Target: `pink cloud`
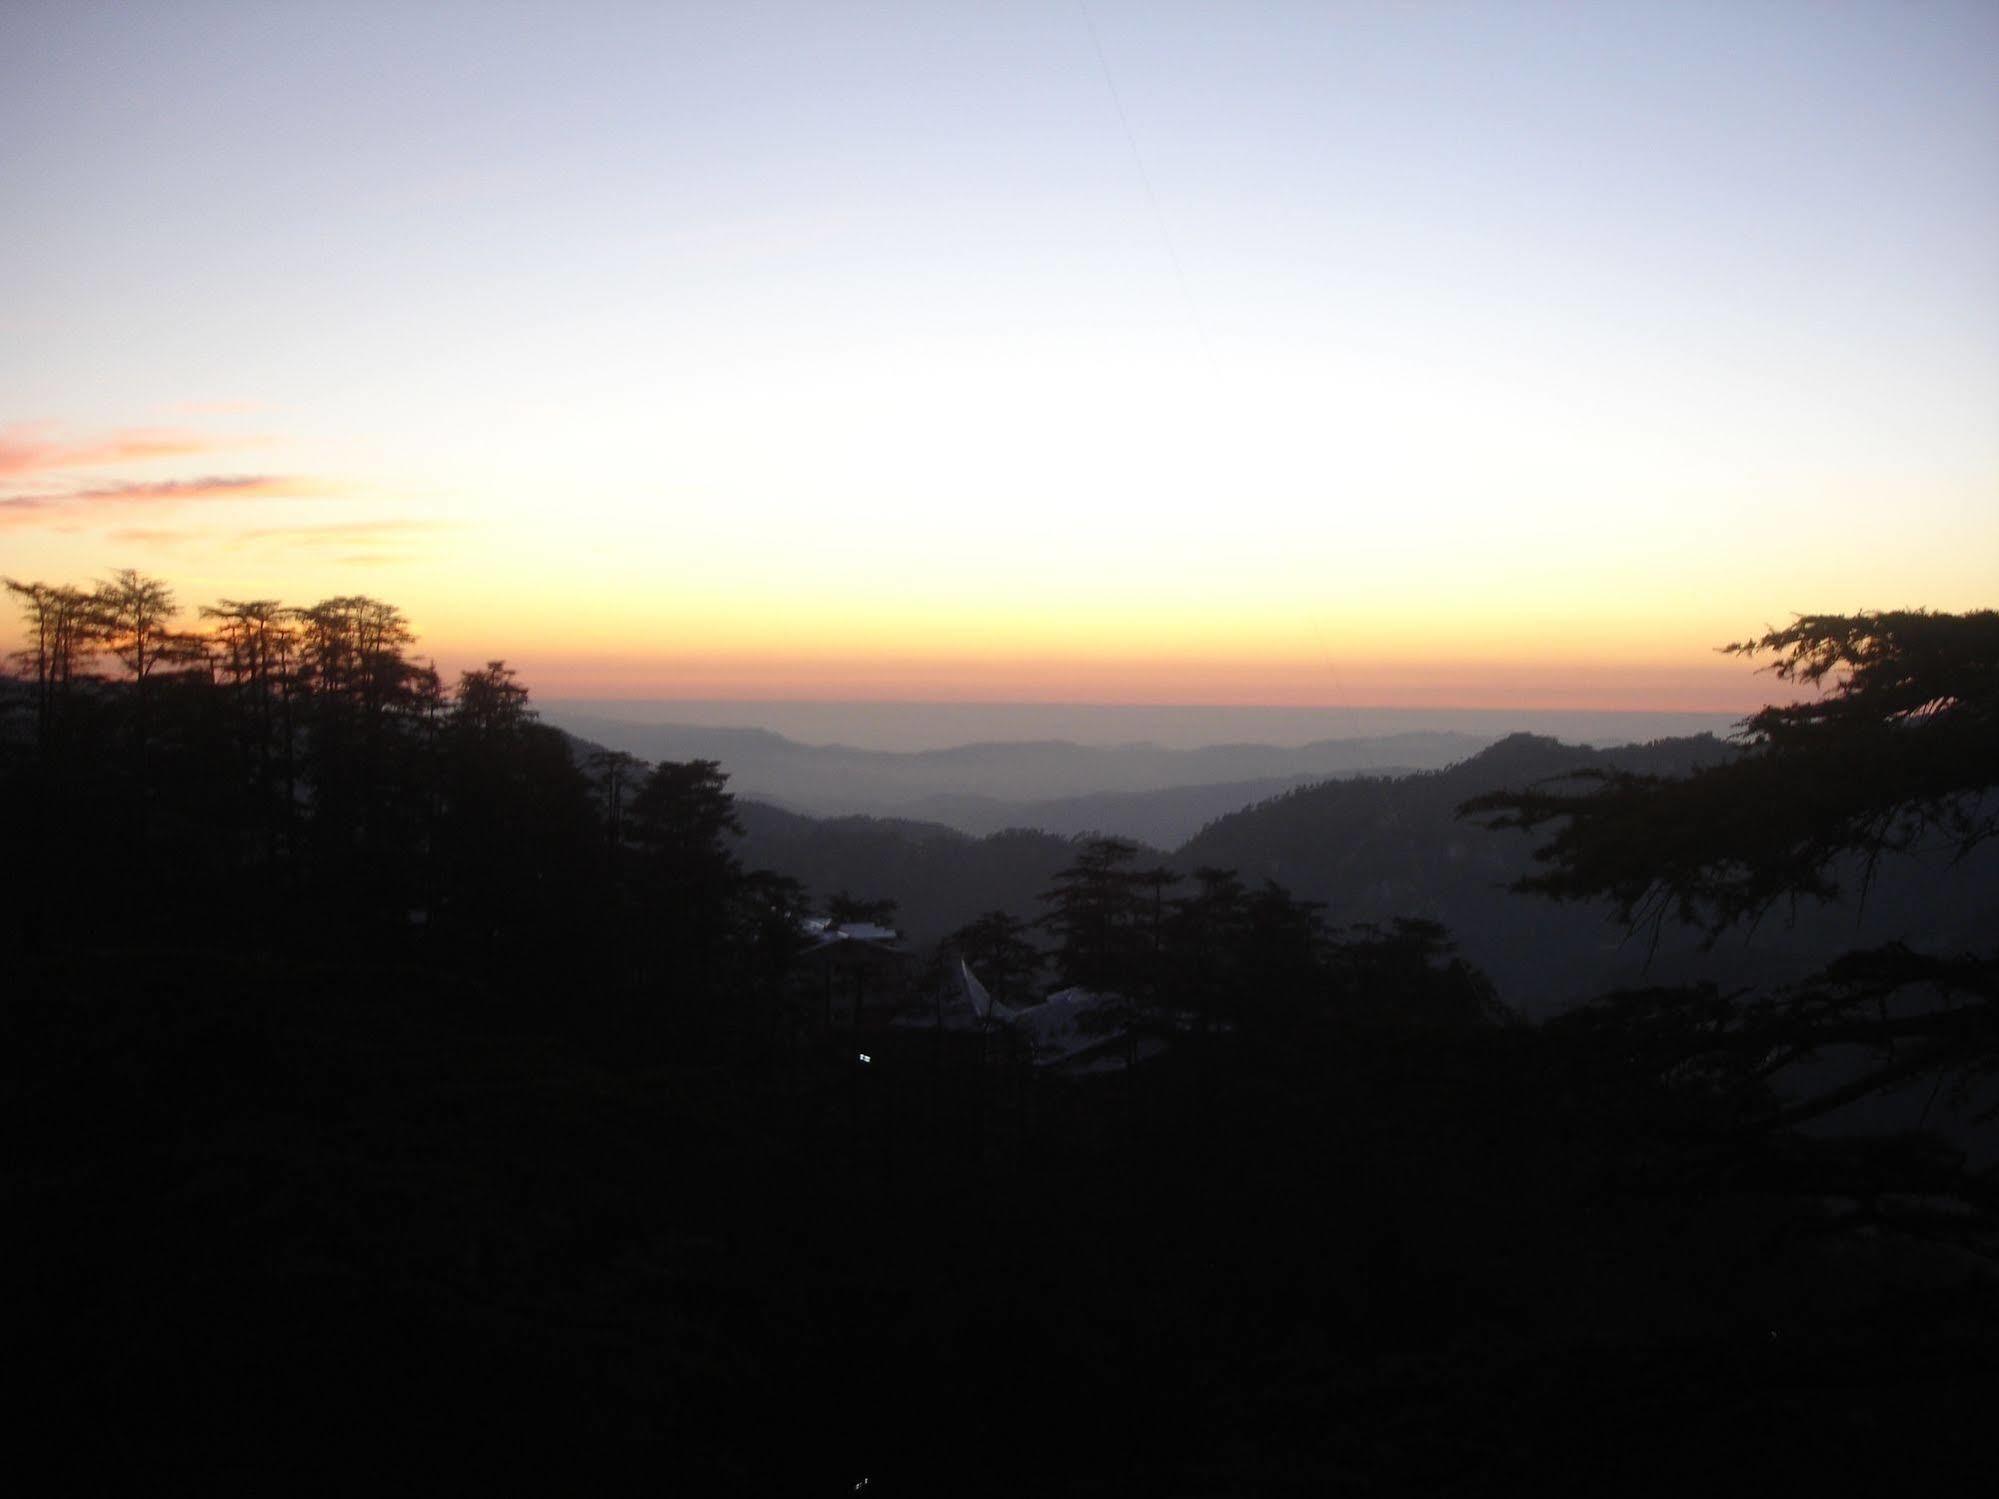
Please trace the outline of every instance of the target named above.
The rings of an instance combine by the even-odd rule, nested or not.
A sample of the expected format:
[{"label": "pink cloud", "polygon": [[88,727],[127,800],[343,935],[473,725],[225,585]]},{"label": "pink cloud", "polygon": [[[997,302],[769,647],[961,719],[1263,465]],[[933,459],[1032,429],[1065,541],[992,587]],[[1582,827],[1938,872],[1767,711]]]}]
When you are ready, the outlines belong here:
[{"label": "pink cloud", "polygon": [[264,497],[278,495],[297,497],[325,492],[323,485],[293,477],[258,475],[233,476],[207,476],[188,479],[108,484],[70,490],[46,497],[63,501],[90,502],[166,501]]},{"label": "pink cloud", "polygon": [[179,430],[142,428],[124,429],[87,439],[65,439],[53,425],[37,423],[0,428],[0,478],[190,455],[216,449],[226,445],[214,438]]},{"label": "pink cloud", "polygon": [[73,522],[94,510],[132,506],[161,509],[202,501],[316,498],[335,493],[334,487],[322,481],[294,476],[250,475],[211,475],[186,479],[100,484],[0,497],[0,526],[19,524]]}]

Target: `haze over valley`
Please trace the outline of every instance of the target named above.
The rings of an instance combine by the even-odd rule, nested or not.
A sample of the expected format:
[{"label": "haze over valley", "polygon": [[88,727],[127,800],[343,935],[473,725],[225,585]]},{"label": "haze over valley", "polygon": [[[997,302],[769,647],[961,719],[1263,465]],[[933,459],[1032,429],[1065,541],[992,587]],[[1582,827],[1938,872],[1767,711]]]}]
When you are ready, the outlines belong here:
[{"label": "haze over valley", "polygon": [[1185,750],[1217,745],[1297,746],[1318,741],[1441,732],[1487,743],[1516,731],[1600,746],[1726,730],[1747,711],[1668,711],[1590,706],[1563,708],[1528,702],[1488,707],[1350,706],[1335,675],[1324,676],[1327,701],[1317,706],[1145,703],[916,701],[908,700],[579,698],[558,693],[537,694],[537,702],[551,721],[566,725],[571,717],[638,725],[763,729],[804,744],[906,752],[955,748],[966,744],[1057,740],[1092,746],[1148,745]]},{"label": "haze over valley", "polygon": [[[581,703],[557,700],[542,707],[547,720],[587,740],[650,760],[708,758],[723,764],[735,792],[803,812],[920,818],[979,834],[1017,826],[1067,835],[1099,830],[1169,847],[1189,837],[1209,820],[1297,786],[1334,777],[1441,769],[1513,731],[1531,731],[1584,743],[1615,745],[1679,734],[1727,733],[1736,722],[1722,714],[1373,709],[1139,708],[1056,705],[693,703]],[[950,735],[977,730],[983,738],[957,741]]]}]

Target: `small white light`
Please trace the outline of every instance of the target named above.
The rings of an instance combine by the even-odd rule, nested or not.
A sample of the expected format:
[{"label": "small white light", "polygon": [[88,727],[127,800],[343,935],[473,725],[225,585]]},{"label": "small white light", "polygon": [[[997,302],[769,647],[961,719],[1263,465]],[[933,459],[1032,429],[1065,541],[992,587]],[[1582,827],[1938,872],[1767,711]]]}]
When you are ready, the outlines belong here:
[{"label": "small white light", "polygon": [[870,1064],[873,1058],[868,1054],[863,1053],[858,1055],[859,1061],[864,1064]]}]

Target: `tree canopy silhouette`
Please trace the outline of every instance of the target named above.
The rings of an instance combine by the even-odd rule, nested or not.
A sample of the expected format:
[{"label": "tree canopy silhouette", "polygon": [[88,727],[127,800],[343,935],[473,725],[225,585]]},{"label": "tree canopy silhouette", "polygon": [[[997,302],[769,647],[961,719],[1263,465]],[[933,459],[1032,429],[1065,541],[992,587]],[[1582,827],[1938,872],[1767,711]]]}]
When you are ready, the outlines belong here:
[{"label": "tree canopy silhouette", "polygon": [[[1710,939],[1789,900],[1830,901],[1855,884],[1862,898],[1880,860],[1906,854],[1965,861],[1999,830],[1999,613],[1942,614],[1918,610],[1809,616],[1723,650],[1744,657],[1766,656],[1777,679],[1819,689],[1811,699],[1766,707],[1746,721],[1743,745],[1733,757],[1676,779],[1603,770],[1577,773],[1564,784],[1489,794],[1464,803],[1460,813],[1495,827],[1553,831],[1536,856],[1545,867],[1515,886],[1565,899],[1610,899],[1628,923],[1658,927],[1669,915],[1705,930]],[[1748,1060],[1742,1075],[1759,1085],[1830,1049],[1860,1060],[1837,1076],[1754,1112],[1757,1129],[1799,1123],[1920,1078],[1955,1079],[1962,1093],[1999,1069],[1999,951],[1926,954],[1892,943],[1849,953],[1803,981],[1755,1003],[1724,1004],[1689,1047]]]},{"label": "tree canopy silhouette", "polygon": [[[0,1085],[23,1124],[0,1178],[18,1219],[29,1427],[54,1425],[63,1461],[115,1428],[130,1452],[213,1451],[262,1431],[316,1453],[358,1429],[489,1454],[493,1410],[530,1409],[564,1457],[628,1434],[636,1453],[692,1453],[695,1485],[810,1493],[856,1433],[888,1432],[900,1470],[879,1491],[961,1491],[966,1453],[1001,1431],[1035,1431],[989,1488],[1047,1487],[1046,1449],[1117,1441],[1079,1474],[1089,1491],[1207,1492],[1266,1449],[1315,1488],[1363,1485],[1434,1448],[1438,1490],[1491,1484],[1497,1455],[1527,1451],[1563,1473],[1612,1455],[1647,1479],[1668,1433],[1697,1485],[1743,1441],[1844,1466],[1849,1414],[1922,1411],[1963,1383],[1922,1432],[1880,1422],[1896,1472],[1937,1434],[1975,1448],[1980,1384],[1936,1378],[1928,1360],[1999,1324],[1990,1277],[1932,1297],[1934,1260],[1887,1233],[1841,1243],[1828,1200],[1897,1195],[1939,1215],[1972,1195],[1939,1140],[1870,1138],[1838,1151],[1787,1126],[1868,1089],[1991,1054],[1992,964],[1973,955],[1861,952],[1761,1006],[1706,988],[1647,991],[1543,1025],[1515,1024],[1439,924],[1414,918],[1332,927],[1323,905],[1205,858],[1176,873],[1117,839],[1063,844],[1066,868],[1029,833],[988,839],[1022,888],[1046,887],[1047,967],[1134,1039],[1088,1046],[1072,1072],[947,1027],[943,963],[927,1026],[821,1032],[799,952],[813,930],[802,885],[746,863],[740,826],[790,814],[736,804],[718,763],[644,765],[548,727],[504,661],[441,681],[394,606],[356,595],[297,609],[269,599],[219,600],[188,660],[172,665],[170,594],[134,574],[119,635],[89,590],[12,584],[29,622],[22,679],[0,678],[0,791],[17,894],[0,899]],[[1662,780],[1568,800],[1554,821],[1628,815],[1589,849],[1672,884],[1681,867],[1618,839],[1694,837],[1685,808],[1778,794],[1829,735],[1881,740],[1882,767],[1860,788],[1820,764],[1824,797],[1890,797],[1896,816],[1814,834],[1849,851],[1981,840],[1980,688],[1937,694],[1868,659],[1821,719],[1889,680],[1904,706],[1853,730],[1771,710],[1764,737],[1690,792]],[[1034,1004],[1043,962],[1027,924],[984,898],[949,941],[1010,1008]],[[1880,1062],[1804,1098],[1769,1083],[1814,1047],[1858,1045]],[[1826,1310],[1855,1281],[1893,1310],[1895,1364],[1863,1319]],[[1298,818],[1295,839],[1338,847],[1357,824]],[[921,891],[846,872],[819,875],[821,891]],[[840,892],[833,915],[885,923],[897,913]],[[1752,846],[1736,826],[1706,827],[1723,860]],[[915,865],[928,885],[971,882],[944,858]],[[791,1439],[766,1441],[775,1399]]]},{"label": "tree canopy silhouette", "polygon": [[1578,772],[1572,786],[1492,793],[1466,802],[1460,811],[1491,826],[1534,831],[1557,824],[1537,857],[1547,867],[1517,887],[1567,899],[1612,898],[1627,921],[1657,921],[1668,913],[1715,933],[1789,898],[1831,899],[1840,893],[1840,860],[1858,855],[1864,877],[1881,855],[1942,846],[1960,858],[1999,831],[1999,807],[1989,795],[1999,782],[1999,613],[1941,614],[1917,611],[1801,616],[1791,626],[1722,648],[1739,656],[1773,655],[1768,668],[1781,680],[1824,689],[1815,699],[1765,708],[1747,720],[1744,750],[1723,763],[1679,779],[1609,770]]}]

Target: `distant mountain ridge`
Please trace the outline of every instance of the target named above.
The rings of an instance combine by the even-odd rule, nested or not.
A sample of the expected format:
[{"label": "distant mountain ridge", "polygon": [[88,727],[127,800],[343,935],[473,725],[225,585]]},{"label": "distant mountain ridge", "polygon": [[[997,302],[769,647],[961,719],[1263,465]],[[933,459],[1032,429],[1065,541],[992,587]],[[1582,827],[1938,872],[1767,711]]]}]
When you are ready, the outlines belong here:
[{"label": "distant mountain ridge", "polygon": [[[1486,736],[1432,730],[1364,739],[1329,739],[1292,747],[1245,743],[1176,750],[1149,743],[1100,746],[1053,740],[979,742],[943,749],[902,752],[799,743],[767,730],[636,723],[564,714],[551,721],[588,740],[652,760],[712,759],[721,762],[737,795],[763,797],[820,815],[930,816],[976,833],[1041,819],[1066,831],[1101,826],[1092,819],[1115,810],[1136,815],[1131,835],[1178,840],[1213,816],[1306,781],[1358,773],[1438,768],[1464,758],[1490,741]],[[1026,806],[1101,797],[1227,787],[1144,806]]]},{"label": "distant mountain ridge", "polygon": [[1100,832],[1163,848],[1177,847],[1216,819],[1303,786],[1346,775],[1392,776],[1409,773],[1410,767],[1381,766],[1363,772],[1313,773],[1257,780],[1164,788],[1151,791],[1117,791],[1031,801],[1011,801],[976,795],[937,795],[908,804],[907,813],[978,835],[1010,829],[1031,829],[1069,836]]},{"label": "distant mountain ridge", "polygon": [[1458,732],[1490,742],[1515,731],[1527,731],[1573,743],[1608,746],[1731,731],[1743,713],[1712,710],[1389,707],[1342,704],[1291,706],[874,700],[841,701],[551,698],[537,692],[537,704],[552,721],[609,720],[634,724],[762,728],[801,743],[908,752],[1005,741],[1067,741],[1089,746],[1150,743],[1183,750],[1227,742],[1298,745],[1330,739],[1365,739],[1428,731]]},{"label": "distant mountain ridge", "polygon": [[[1866,899],[1775,912],[1752,930],[1731,932],[1708,951],[1700,934],[1667,925],[1656,940],[1628,933],[1603,905],[1563,904],[1511,891],[1510,883],[1534,869],[1535,838],[1461,821],[1456,808],[1472,796],[1607,767],[1676,776],[1740,751],[1709,735],[1603,751],[1517,734],[1441,771],[1324,781],[1295,788],[1219,817],[1169,853],[1152,847],[1142,857],[1187,872],[1202,866],[1232,867],[1251,885],[1267,879],[1323,906],[1336,926],[1426,916],[1448,927],[1468,958],[1493,976],[1504,999],[1530,1013],[1545,1013],[1607,988],[1709,978],[1728,983],[1766,983],[1792,978],[1855,945],[1904,939],[1948,950],[1977,941],[1999,877],[1999,850],[1985,850],[1960,865],[1906,858],[1884,862]],[[1040,895],[1075,854],[1075,841],[1052,832],[1017,830],[976,837],[931,822],[863,817],[814,818],[750,801],[742,803],[744,861],[796,875],[821,898],[835,889],[900,901],[903,925],[918,942],[933,941],[986,909],[1005,909],[1030,920],[1041,914]]]}]

